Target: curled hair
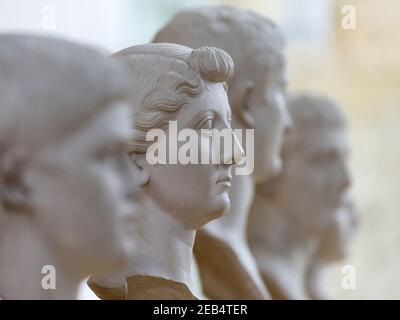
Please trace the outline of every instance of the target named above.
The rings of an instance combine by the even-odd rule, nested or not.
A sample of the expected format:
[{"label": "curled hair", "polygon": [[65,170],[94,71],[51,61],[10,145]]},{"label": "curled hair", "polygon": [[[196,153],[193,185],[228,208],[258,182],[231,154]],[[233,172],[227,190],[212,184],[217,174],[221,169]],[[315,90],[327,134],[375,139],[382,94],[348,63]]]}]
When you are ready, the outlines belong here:
[{"label": "curled hair", "polygon": [[[134,133],[133,140],[130,146],[130,152],[144,154],[153,141],[146,141],[146,136],[149,130],[157,128],[165,130],[169,121],[174,120],[178,111],[187,105],[204,90],[205,81],[225,84],[233,75],[234,65],[232,58],[223,50],[211,47],[203,47],[196,49],[191,49],[187,47],[175,44],[164,44],[160,43],[137,46],[126,49],[114,55],[118,59],[127,64],[131,69],[131,97],[136,102],[132,104],[134,116],[133,125]],[[144,92],[149,86],[154,88],[150,91]]]},{"label": "curled hair", "polygon": [[225,81],[233,76],[234,70],[234,64],[232,59],[229,54],[222,50],[217,48],[207,47],[203,47],[194,50],[190,56],[188,62],[196,71],[197,69],[203,79],[216,82],[221,82]]}]

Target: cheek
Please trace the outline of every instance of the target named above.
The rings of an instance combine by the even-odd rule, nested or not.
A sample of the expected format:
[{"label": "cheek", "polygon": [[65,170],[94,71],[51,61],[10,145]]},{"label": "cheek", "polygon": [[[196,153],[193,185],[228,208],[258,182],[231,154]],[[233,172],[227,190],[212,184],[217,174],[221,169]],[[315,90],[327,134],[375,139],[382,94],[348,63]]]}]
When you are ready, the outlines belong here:
[{"label": "cheek", "polygon": [[73,260],[87,272],[92,271],[101,266],[111,264],[122,251],[117,236],[116,220],[114,214],[116,208],[114,204],[118,201],[109,191],[107,187],[110,180],[107,173],[103,175],[99,173],[100,168],[96,166],[77,166],[76,163],[70,165],[60,163],[51,167],[33,172],[32,179],[33,192],[32,197],[38,224],[47,240],[57,250],[61,250],[64,259],[69,261]]},{"label": "cheek", "polygon": [[300,169],[299,167],[300,173],[298,175],[299,184],[303,184],[303,186],[311,191],[311,192],[316,193],[320,193],[324,191],[324,179],[323,171],[317,165],[310,163],[304,163]]},{"label": "cheek", "polygon": [[67,248],[75,247],[79,246],[79,232],[82,225],[86,226],[86,222],[83,216],[82,220],[82,210],[87,209],[82,207],[81,197],[84,186],[80,185],[73,174],[67,174],[60,170],[49,175],[44,172],[40,172],[33,180],[35,186],[32,196],[32,200],[39,225],[53,243],[60,243]]},{"label": "cheek", "polygon": [[[98,167],[86,167],[72,168],[60,170],[57,175],[48,176],[44,176],[42,180],[41,196],[38,200],[43,211],[48,213],[52,218],[48,217],[47,221],[53,221],[53,226],[62,225],[64,227],[69,226],[72,234],[74,226],[80,226],[89,227],[96,222],[98,228],[104,231],[107,229],[103,224],[108,224],[110,219],[110,212],[113,212],[115,199],[111,193],[109,186],[112,185],[112,175],[105,172],[101,175]],[[74,229],[79,231],[79,228]]]},{"label": "cheek", "polygon": [[278,152],[274,150],[275,141],[275,137],[273,133],[274,132],[274,128],[264,123],[263,125],[261,122],[258,124],[256,123],[254,134],[254,156],[256,161],[255,166],[256,170],[262,171],[263,168],[270,169],[272,160],[278,155]]},{"label": "cheek", "polygon": [[164,188],[171,190],[177,190],[182,193],[206,192],[210,187],[215,175],[215,168],[211,165],[183,165],[177,164],[179,165],[168,165],[162,168],[161,167],[153,171],[154,181]]},{"label": "cheek", "polygon": [[317,167],[317,165],[314,171],[313,169],[313,178],[312,180],[315,187],[315,192],[319,194],[319,197],[321,201],[328,199],[335,190],[336,189],[332,188],[334,185],[335,177],[331,174],[333,173],[330,169],[329,167],[323,166]]},{"label": "cheek", "polygon": [[260,115],[256,115],[255,132],[255,152],[260,156],[269,158],[273,158],[279,156],[282,140],[283,131],[278,123],[270,110],[262,110]]},{"label": "cheek", "polygon": [[263,106],[261,107],[255,108],[255,116],[254,114],[255,127],[256,133],[258,130],[259,136],[263,135],[264,139],[268,139],[268,137],[278,131],[277,114],[274,108],[272,108],[269,106]]},{"label": "cheek", "polygon": [[111,166],[103,165],[105,166],[94,166],[87,172],[86,176],[82,172],[82,183],[95,192],[99,194],[100,199],[102,198],[106,201],[114,200],[113,202],[119,201],[122,194],[122,181],[115,168]]},{"label": "cheek", "polygon": [[264,124],[261,123],[255,126],[256,129],[254,130],[256,142],[255,144],[255,148],[263,148],[267,149],[271,146],[274,139],[275,139],[274,134],[275,130],[274,129],[274,125],[271,126],[265,123]]},{"label": "cheek", "polygon": [[285,106],[285,101],[284,97],[281,92],[277,91],[271,91],[271,92],[267,94],[266,105],[267,103],[266,110],[267,108],[268,117],[270,118],[270,122],[273,123],[277,128],[281,125],[284,120],[284,115],[282,111],[284,110],[282,110]]},{"label": "cheek", "polygon": [[301,211],[309,210],[309,206],[315,203],[315,198],[318,197],[320,190],[318,179],[314,174],[312,168],[311,169],[307,166],[299,162],[300,163],[295,162],[295,163],[288,164],[285,174],[286,175],[284,188],[282,192],[287,194],[288,198],[293,200],[293,204],[302,208]]},{"label": "cheek", "polygon": [[[68,188],[67,192],[79,199],[82,205],[86,205],[94,207],[98,207],[101,202],[101,206],[103,206],[108,202],[112,202],[116,201],[116,193],[120,186],[120,184],[115,173],[106,166],[94,164],[85,168],[79,168],[70,171],[69,178],[71,185],[75,185],[75,188]],[[79,194],[74,190],[79,189]],[[93,201],[95,197],[95,203]]]},{"label": "cheek", "polygon": [[205,220],[209,220],[207,217],[215,208],[218,196],[216,181],[215,166],[209,165],[202,165],[170,165],[152,170],[150,190],[153,199],[163,208],[177,217],[182,222],[188,225],[198,225],[203,224]]}]

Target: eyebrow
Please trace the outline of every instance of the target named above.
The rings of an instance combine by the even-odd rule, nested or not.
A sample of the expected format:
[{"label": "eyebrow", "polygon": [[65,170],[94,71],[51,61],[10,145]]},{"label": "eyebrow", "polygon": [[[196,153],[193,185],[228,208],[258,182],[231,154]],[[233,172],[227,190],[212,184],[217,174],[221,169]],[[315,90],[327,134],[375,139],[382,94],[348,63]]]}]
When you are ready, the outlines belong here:
[{"label": "eyebrow", "polygon": [[215,117],[215,113],[214,112],[209,110],[205,110],[198,113],[193,117],[189,123],[189,126],[195,128],[197,128],[201,123],[204,119],[209,118],[213,118]]},{"label": "eyebrow", "polygon": [[[212,118],[212,120],[215,116],[215,112],[210,110],[207,110],[197,113],[189,123],[189,126],[192,127],[197,128],[201,123],[203,121],[207,118]],[[231,123],[232,119],[232,113],[230,110],[227,112],[227,116],[226,119],[229,125]]]}]

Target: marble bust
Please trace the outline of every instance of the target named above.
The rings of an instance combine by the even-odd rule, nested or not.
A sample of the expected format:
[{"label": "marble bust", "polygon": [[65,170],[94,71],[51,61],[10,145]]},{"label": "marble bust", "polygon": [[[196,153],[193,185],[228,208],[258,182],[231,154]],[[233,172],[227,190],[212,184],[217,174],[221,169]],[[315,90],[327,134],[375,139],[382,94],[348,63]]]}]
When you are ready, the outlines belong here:
[{"label": "marble bust", "polygon": [[227,96],[225,83],[232,76],[234,66],[231,57],[222,50],[210,47],[194,49],[175,44],[150,44],[131,47],[114,54],[113,58],[120,61],[130,73],[130,103],[133,116],[133,137],[128,149],[132,161],[140,168],[139,179],[142,183],[139,204],[141,214],[134,219],[132,225],[135,248],[130,260],[118,271],[111,273],[105,277],[94,277],[89,280],[89,286],[101,299],[126,299],[130,300],[163,299],[195,299],[191,287],[192,254],[196,230],[208,222],[221,216],[229,209],[230,201],[228,195],[231,177],[231,166],[242,159],[243,151],[237,140],[233,139],[236,146],[231,153],[223,152],[221,163],[209,164],[187,164],[166,162],[157,164],[149,163],[147,156],[153,143],[146,138],[154,129],[158,129],[170,136],[171,122],[176,124],[178,130],[191,129],[196,130],[227,129],[234,138],[234,134],[231,128],[231,112]]},{"label": "marble bust", "polygon": [[249,221],[249,242],[258,264],[261,273],[274,299],[308,299],[306,280],[307,271],[319,244],[321,238],[334,224],[342,208],[347,201],[350,179],[347,167],[348,143],[346,135],[346,123],[344,115],[337,105],[327,98],[307,93],[293,94],[288,101],[289,110],[293,121],[293,128],[286,137],[283,148],[283,170],[280,176],[257,187],[256,196],[252,206]]},{"label": "marble bust", "polygon": [[306,283],[308,295],[311,299],[318,300],[328,299],[326,275],[326,267],[331,264],[340,262],[347,258],[349,254],[351,241],[356,229],[358,222],[358,218],[355,211],[354,204],[349,198],[348,200],[335,217],[335,220],[324,233],[319,242],[318,247],[312,259],[306,275]]},{"label": "marble bust", "polygon": [[[0,35],[0,256],[0,296],[5,299],[74,299],[80,281],[92,272],[101,274],[112,270],[121,264],[131,245],[125,226],[127,212],[132,215],[135,184],[125,150],[130,136],[129,107],[126,101],[127,95],[126,78],[122,68],[93,49],[62,40],[23,35]],[[49,275],[53,271],[54,278],[43,285],[44,276]]]},{"label": "marble bust", "polygon": [[[228,97],[232,111],[232,126],[236,129],[254,129],[254,154],[246,154],[246,159],[254,161],[254,173],[247,175],[233,175],[231,194],[231,209],[225,216],[206,225],[197,234],[195,246],[195,255],[198,262],[205,294],[211,299],[268,299],[269,295],[260,276],[254,259],[249,249],[246,238],[247,217],[253,197],[255,185],[276,175],[281,169],[280,150],[284,133],[290,125],[290,118],[286,108],[285,98],[286,84],[286,72],[284,52],[285,44],[284,38],[278,27],[268,19],[251,12],[227,6],[191,8],[178,14],[154,37],[154,42],[169,42],[182,44],[191,47],[197,47],[207,45],[219,47],[231,55],[235,63],[235,76],[228,81],[229,87]],[[247,149],[246,142],[242,146]]]}]

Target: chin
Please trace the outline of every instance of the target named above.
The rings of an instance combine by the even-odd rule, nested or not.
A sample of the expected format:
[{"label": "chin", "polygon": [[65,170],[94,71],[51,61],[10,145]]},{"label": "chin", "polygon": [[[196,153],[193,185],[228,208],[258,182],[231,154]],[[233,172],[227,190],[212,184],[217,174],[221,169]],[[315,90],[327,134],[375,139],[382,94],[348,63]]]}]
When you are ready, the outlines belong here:
[{"label": "chin", "polygon": [[222,217],[230,208],[230,203],[229,196],[226,194],[221,194],[215,201],[213,204],[212,208],[210,208],[209,213],[206,220],[202,225],[207,224],[207,223]]},{"label": "chin", "polygon": [[217,218],[219,218],[225,215],[225,213],[229,211],[230,207],[230,200],[228,195],[226,194],[221,196],[224,197],[219,201],[216,212],[217,212]]}]

